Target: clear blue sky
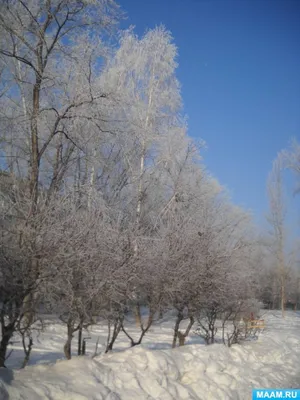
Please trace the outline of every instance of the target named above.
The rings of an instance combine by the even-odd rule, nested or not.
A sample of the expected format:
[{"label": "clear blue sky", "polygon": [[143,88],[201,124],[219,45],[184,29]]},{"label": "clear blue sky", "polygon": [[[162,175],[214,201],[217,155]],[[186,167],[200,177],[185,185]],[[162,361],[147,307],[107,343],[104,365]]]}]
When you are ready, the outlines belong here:
[{"label": "clear blue sky", "polygon": [[234,202],[254,211],[257,222],[263,222],[263,216],[267,209],[266,178],[278,151],[287,146],[291,137],[300,137],[300,0],[118,0],[129,16],[123,25],[135,25],[137,34],[141,34],[147,29],[163,23],[172,33],[179,50],[179,62],[178,77],[182,85],[182,94],[186,112],[189,118],[189,135],[196,138],[203,138],[209,147],[204,154],[204,160],[208,169],[220,182],[228,188]]}]

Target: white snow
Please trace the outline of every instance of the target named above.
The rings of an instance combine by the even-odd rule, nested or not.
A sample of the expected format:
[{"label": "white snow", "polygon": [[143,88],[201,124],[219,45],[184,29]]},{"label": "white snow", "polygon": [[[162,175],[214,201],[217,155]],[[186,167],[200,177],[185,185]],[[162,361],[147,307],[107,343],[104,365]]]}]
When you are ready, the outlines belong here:
[{"label": "white snow", "polygon": [[[256,340],[228,348],[221,344],[205,346],[192,334],[184,347],[171,350],[170,345],[172,338],[172,321],[165,321],[159,325],[155,325],[146,337],[143,345],[127,349],[128,343],[124,335],[120,335],[120,339],[116,344],[116,351],[107,355],[103,354],[92,359],[89,355],[85,357],[73,357],[71,361],[59,360],[62,356],[62,348],[65,337],[65,327],[57,323],[47,327],[46,332],[41,335],[32,355],[31,365],[22,370],[0,369],[0,399],[27,400],[86,400],[115,399],[134,400],[153,399],[157,400],[202,399],[251,399],[251,388],[300,388],[300,314],[290,311],[283,320],[278,312],[268,312],[264,317],[266,321],[266,331]],[[104,325],[88,333],[92,338],[88,348],[91,356],[98,335],[104,345],[106,332]],[[22,359],[21,347],[15,346],[15,350],[8,364],[16,368]],[[74,338],[74,350],[77,343]]]}]

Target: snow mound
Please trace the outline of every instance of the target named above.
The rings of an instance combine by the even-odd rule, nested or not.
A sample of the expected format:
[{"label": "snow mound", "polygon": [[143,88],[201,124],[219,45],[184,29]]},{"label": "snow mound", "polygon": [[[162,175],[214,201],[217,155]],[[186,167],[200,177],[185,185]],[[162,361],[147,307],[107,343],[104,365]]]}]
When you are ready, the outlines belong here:
[{"label": "snow mound", "polygon": [[300,352],[300,317],[295,314],[289,316],[283,321],[272,315],[268,317],[268,330],[256,341],[227,348],[220,344],[208,346],[200,345],[190,345],[172,350],[152,350],[142,345],[123,351],[97,357],[93,359],[86,357],[76,357],[69,361],[60,361],[52,365],[41,365],[31,366],[22,371],[0,370],[0,400],[40,400],[44,399],[59,400],[136,400],[171,400],[216,399],[221,400],[250,398],[252,388],[273,387],[300,387],[300,373],[298,363]]}]

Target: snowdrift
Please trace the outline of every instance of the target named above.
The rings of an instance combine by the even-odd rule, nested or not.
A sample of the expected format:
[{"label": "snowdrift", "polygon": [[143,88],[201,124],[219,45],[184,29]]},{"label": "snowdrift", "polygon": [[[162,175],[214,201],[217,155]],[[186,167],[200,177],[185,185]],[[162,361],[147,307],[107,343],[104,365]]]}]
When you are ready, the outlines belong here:
[{"label": "snowdrift", "polygon": [[182,348],[161,350],[151,350],[141,346],[92,359],[88,357],[76,357],[69,361],[59,361],[54,364],[29,366],[24,370],[1,370],[0,400],[39,400],[43,399],[60,400],[116,400],[153,399],[157,400],[200,399],[242,399],[250,399],[252,388],[288,387],[293,388],[300,387],[300,371],[299,367],[300,345],[300,315],[291,312],[283,321],[277,314],[269,315],[267,319],[268,330],[257,339],[259,340],[227,348],[220,344],[208,346],[200,345],[188,345]]}]

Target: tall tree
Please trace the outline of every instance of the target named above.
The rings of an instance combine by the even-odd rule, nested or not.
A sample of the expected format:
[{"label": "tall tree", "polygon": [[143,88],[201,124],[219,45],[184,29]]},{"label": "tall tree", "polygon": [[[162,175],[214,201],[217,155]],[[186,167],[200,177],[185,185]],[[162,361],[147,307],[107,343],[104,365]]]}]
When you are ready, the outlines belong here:
[{"label": "tall tree", "polygon": [[[42,278],[41,267],[41,256],[39,252],[40,234],[39,228],[46,210],[42,208],[45,192],[49,198],[55,190],[59,190],[64,177],[73,161],[72,156],[79,147],[84,154],[92,131],[101,132],[101,128],[95,119],[91,118],[92,105],[106,100],[106,95],[98,85],[94,85],[95,79],[100,70],[99,66],[107,51],[100,38],[109,35],[117,24],[119,17],[119,8],[113,0],[51,0],[37,1],[7,0],[0,3],[0,20],[1,112],[0,120],[3,133],[0,144],[0,150],[2,158],[1,168],[7,168],[17,179],[12,179],[18,187],[22,181],[22,195],[17,198],[12,194],[10,201],[17,215],[22,214],[16,230],[25,235],[27,240],[15,240],[14,244],[19,245],[21,254],[28,254],[19,260],[22,268],[26,265],[27,277],[22,288],[23,302],[18,302],[17,308],[20,315],[27,309],[28,325],[33,318],[32,308],[38,285]],[[93,128],[84,131],[86,120]]]},{"label": "tall tree", "polygon": [[269,214],[267,218],[272,230],[272,235],[273,241],[272,241],[274,253],[276,256],[276,264],[277,276],[280,283],[280,298],[282,314],[283,318],[285,316],[286,290],[286,277],[287,273],[285,255],[285,243],[286,237],[285,220],[286,212],[284,198],[282,172],[283,167],[280,154],[273,163],[272,171],[269,176],[267,185],[269,200]]}]

